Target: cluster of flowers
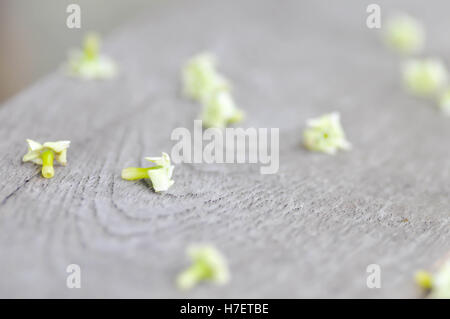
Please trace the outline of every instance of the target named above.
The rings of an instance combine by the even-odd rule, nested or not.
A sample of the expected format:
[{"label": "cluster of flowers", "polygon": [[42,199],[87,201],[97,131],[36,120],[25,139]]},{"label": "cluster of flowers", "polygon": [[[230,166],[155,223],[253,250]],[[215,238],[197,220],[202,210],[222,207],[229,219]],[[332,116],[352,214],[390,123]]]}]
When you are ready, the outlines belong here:
[{"label": "cluster of flowers", "polygon": [[[406,89],[416,96],[430,98],[436,100],[439,108],[443,114],[450,116],[450,87],[448,83],[448,77],[447,70],[444,64],[440,59],[434,58],[409,58],[403,63],[403,78]],[[390,19],[387,24],[385,35],[384,33],[386,44],[403,56],[411,56],[423,52],[425,41],[425,32],[422,24],[410,16],[404,14]],[[450,298],[450,261],[447,261],[433,274],[422,270],[417,272],[415,278],[418,285],[425,289],[428,293],[428,298]]]},{"label": "cluster of flowers", "polygon": [[[207,126],[221,128],[231,123],[240,121],[243,117],[243,112],[237,109],[230,94],[229,86],[225,79],[215,72],[212,55],[198,55],[190,61],[183,71],[183,76],[186,94],[204,103],[203,119]],[[180,289],[189,289],[201,281],[208,281],[218,284],[224,284],[229,281],[230,275],[226,260],[216,248],[208,244],[198,244],[187,247],[187,253],[192,261],[192,265],[178,276],[176,282]],[[65,67],[67,75],[85,80],[104,79],[111,79],[117,75],[117,67],[113,60],[105,56],[99,54],[100,48],[99,37],[95,34],[90,34],[85,38],[83,50],[77,50],[70,53],[69,60]],[[67,151],[70,146],[70,141],[62,141],[39,143],[27,138],[28,151],[23,157],[23,162],[31,162],[42,166],[41,170],[43,178],[54,178],[54,161],[64,166],[67,164]],[[169,155],[163,152],[161,157],[145,157],[145,159],[154,165],[150,167],[131,167],[123,169],[121,175],[124,180],[132,180],[149,179],[155,192],[167,191],[174,183],[172,176],[174,167],[171,163]]]},{"label": "cluster of flowers", "polygon": [[114,78],[117,74],[117,67],[114,61],[108,57],[100,54],[100,40],[98,35],[94,33],[90,33],[84,38],[83,50],[72,50],[69,54],[69,58],[67,63],[65,66],[66,73],[70,76],[88,80],[95,79],[109,79]]},{"label": "cluster of flowers", "polygon": [[237,108],[231,93],[231,86],[228,80],[216,71],[216,58],[212,55],[208,53],[203,53],[193,57],[187,62],[182,71],[182,76],[184,87],[184,94],[188,97],[200,102],[203,106],[201,117],[204,126],[207,127],[223,128],[231,124],[242,121],[244,117],[243,111]]},{"label": "cluster of flowers", "polygon": [[[189,289],[199,282],[204,280],[213,282],[219,284],[224,284],[229,281],[230,276],[225,258],[211,245],[203,244],[188,247],[187,252],[193,263],[189,268],[181,273],[177,278],[177,284],[180,289]],[[67,151],[70,145],[70,141],[47,142],[42,144],[27,138],[28,147],[28,151],[23,158],[23,162],[32,162],[42,166],[42,175],[46,178],[52,178],[54,175],[54,160],[64,166],[67,164]],[[129,180],[150,179],[154,188],[155,192],[166,191],[175,182],[171,179],[174,166],[171,164],[169,156],[163,152],[161,157],[148,157],[144,158],[155,165],[148,168],[129,167],[122,170],[122,179]]]},{"label": "cluster of flowers", "polygon": [[392,18],[388,20],[384,37],[388,46],[407,58],[402,67],[403,78],[406,89],[416,96],[421,97],[430,98],[436,101],[439,108],[445,115],[450,116],[450,87],[448,84],[448,73],[445,65],[439,58],[417,58],[412,56],[421,54],[425,46],[425,32],[422,24],[408,15],[404,14]]},{"label": "cluster of flowers", "polygon": [[[201,116],[203,123],[206,127],[224,128],[229,125],[241,121],[244,116],[243,111],[237,108],[232,97],[229,82],[216,71],[215,58],[210,54],[205,53],[192,57],[182,69],[182,77],[185,95],[202,103],[203,109]],[[178,276],[176,282],[180,289],[189,289],[201,281],[208,281],[218,284],[224,284],[229,281],[230,275],[226,261],[222,254],[213,246],[206,244],[188,246],[187,253],[192,261],[192,265]],[[107,57],[100,55],[100,46],[99,37],[94,34],[90,34],[85,38],[83,50],[72,52],[65,67],[67,74],[84,80],[107,79],[115,77],[117,73],[117,68],[114,62]],[[304,133],[304,142],[307,149],[333,154],[339,149],[349,149],[350,145],[346,140],[343,130],[340,124],[338,113],[332,113],[317,119],[313,119],[307,122],[308,127]],[[121,177],[125,180],[133,181],[143,179],[149,179],[155,192],[167,191],[174,183],[172,176],[174,167],[171,163],[169,155],[163,152],[161,157],[144,157],[154,166],[146,167],[129,167],[122,170]],[[51,179],[54,175],[54,161],[65,166],[67,162],[67,151],[70,145],[70,141],[46,142],[42,144],[27,138],[28,151],[23,158],[23,162],[31,162],[42,166],[42,176]]]}]

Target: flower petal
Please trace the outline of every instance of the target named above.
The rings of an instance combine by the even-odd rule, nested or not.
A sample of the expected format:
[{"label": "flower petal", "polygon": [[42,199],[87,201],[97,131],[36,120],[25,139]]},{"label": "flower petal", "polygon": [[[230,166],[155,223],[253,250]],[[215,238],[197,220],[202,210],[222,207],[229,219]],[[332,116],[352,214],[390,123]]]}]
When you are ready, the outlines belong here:
[{"label": "flower petal", "polygon": [[26,141],[28,144],[29,150],[33,151],[42,150],[44,146],[39,143],[30,139],[27,139]]},{"label": "flower petal", "polygon": [[43,144],[44,147],[52,150],[56,153],[60,153],[70,147],[70,141],[58,141],[56,142],[47,142]]},{"label": "flower petal", "polygon": [[23,162],[34,161],[34,160],[39,158],[41,154],[40,150],[36,150],[34,151],[30,151],[26,154],[23,156],[22,160]]},{"label": "flower petal", "polygon": [[55,158],[56,161],[60,163],[60,164],[65,166],[67,163],[67,149],[65,149],[59,153],[56,153]]},{"label": "flower petal", "polygon": [[152,185],[155,191],[155,192],[166,191],[173,185],[174,181],[170,179],[170,178],[167,173],[167,171],[162,168],[162,169],[149,170],[148,173],[150,180],[151,178]]}]

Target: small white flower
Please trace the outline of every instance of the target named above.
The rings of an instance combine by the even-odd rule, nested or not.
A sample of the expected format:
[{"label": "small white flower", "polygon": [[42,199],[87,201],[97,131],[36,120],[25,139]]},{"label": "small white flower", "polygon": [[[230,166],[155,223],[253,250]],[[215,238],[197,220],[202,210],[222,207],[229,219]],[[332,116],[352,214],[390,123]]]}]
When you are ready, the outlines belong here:
[{"label": "small white flower", "polygon": [[149,170],[148,173],[150,179],[151,179],[153,187],[156,192],[165,191],[175,183],[171,178],[173,173],[174,166],[171,163],[169,155],[163,152],[161,157],[146,157],[145,159],[161,167],[160,169]]},{"label": "small white flower", "polygon": [[314,151],[320,151],[329,154],[335,154],[339,149],[343,150],[347,150],[351,149],[351,144],[347,141],[340,122],[340,117],[339,113],[336,112],[324,115],[318,118],[311,119],[307,121],[307,128],[304,130],[303,137],[304,144],[307,149]]},{"label": "small white flower", "polygon": [[411,59],[405,63],[403,67],[403,76],[406,88],[415,95],[422,96],[429,96],[437,94],[447,84],[447,71],[445,65],[438,59]]},{"label": "small white flower", "polygon": [[184,94],[202,103],[203,107],[201,118],[205,127],[224,128],[229,124],[241,121],[244,117],[244,113],[236,107],[230,91],[230,86],[227,80],[220,74],[216,70],[216,61],[214,56],[208,53],[204,53],[195,56],[188,61],[182,71],[182,76],[184,88]]},{"label": "small white flower", "polygon": [[174,167],[171,163],[169,155],[163,152],[161,157],[146,157],[145,159],[155,164],[156,165],[148,168],[133,167],[122,169],[122,178],[126,180],[136,180],[148,178],[151,180],[155,192],[166,191],[174,184],[172,177]]},{"label": "small white flower", "polygon": [[66,166],[67,162],[67,150],[70,145],[70,141],[66,141],[48,142],[41,144],[37,142],[27,138],[28,148],[28,153],[23,156],[23,162],[26,162],[30,161],[34,163],[42,166],[42,173],[44,177],[49,178],[54,177],[53,160],[55,160],[62,165]]},{"label": "small white flower", "polygon": [[228,124],[240,122],[244,118],[244,113],[236,107],[235,103],[231,95],[228,91],[224,90],[216,90],[210,94],[204,99],[203,108],[203,112],[201,118],[205,127],[212,127],[223,128],[227,126]]},{"label": "small white flower", "polygon": [[420,52],[423,49],[425,40],[425,34],[423,26],[416,20],[408,15],[404,14],[388,19],[386,26],[385,38],[388,45],[395,50],[403,54],[411,54]]},{"label": "small white flower", "polygon": [[192,261],[192,265],[187,269],[178,275],[176,282],[179,289],[186,290],[191,288],[201,281],[209,281],[219,285],[223,285],[229,282],[230,278],[230,274],[226,260],[222,254],[213,246],[206,244],[200,245],[192,245],[188,247],[187,252],[188,255]]},{"label": "small white flower", "polygon": [[185,95],[198,101],[202,102],[204,98],[210,94],[211,92],[219,89],[224,90],[230,90],[229,82],[216,71],[216,58],[211,54],[207,53],[203,53],[195,56],[187,62],[182,71],[182,76]]},{"label": "small white flower", "polygon": [[87,80],[96,79],[107,79],[115,77],[117,73],[117,67],[113,60],[108,57],[99,54],[100,44],[99,37],[95,34],[88,34],[85,39],[83,51],[79,51],[79,50],[71,52],[69,56],[69,60],[66,67],[69,75],[72,76]]}]

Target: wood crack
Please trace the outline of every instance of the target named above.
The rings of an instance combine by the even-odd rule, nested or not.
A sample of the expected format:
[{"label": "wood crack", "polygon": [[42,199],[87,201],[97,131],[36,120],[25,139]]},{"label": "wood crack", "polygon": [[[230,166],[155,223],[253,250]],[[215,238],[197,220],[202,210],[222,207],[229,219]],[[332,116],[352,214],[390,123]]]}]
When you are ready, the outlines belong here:
[{"label": "wood crack", "polygon": [[22,188],[32,179],[40,174],[40,172],[28,178],[21,184],[12,192],[5,197],[0,203],[0,207],[1,206],[5,205],[9,198],[10,198],[14,195]]}]

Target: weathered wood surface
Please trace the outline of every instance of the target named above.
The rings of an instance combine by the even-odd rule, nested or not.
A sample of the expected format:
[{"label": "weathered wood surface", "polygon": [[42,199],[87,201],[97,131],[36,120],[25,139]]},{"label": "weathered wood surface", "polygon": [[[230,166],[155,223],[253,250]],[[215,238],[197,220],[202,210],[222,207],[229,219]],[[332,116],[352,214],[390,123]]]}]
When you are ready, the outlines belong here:
[{"label": "weathered wood surface", "polygon": [[[107,40],[103,49],[119,63],[122,75],[114,81],[84,82],[66,78],[57,71],[0,107],[0,297],[412,297],[419,296],[411,277],[416,269],[429,266],[450,248],[450,146],[450,121],[434,110],[431,103],[411,98],[402,89],[399,79],[399,59],[381,45],[378,32],[365,27],[366,3],[359,1],[205,1],[165,2],[132,23],[115,31]],[[234,83],[236,101],[248,114],[244,127],[280,127],[280,169],[277,175],[260,175],[257,165],[177,165],[174,174],[175,185],[166,194],[155,194],[145,183],[121,181],[120,172],[124,167],[142,164],[142,158],[171,150],[170,131],[179,126],[191,128],[200,107],[180,96],[179,67],[189,56],[206,49],[215,52],[220,57],[220,68]],[[173,285],[175,275],[188,264],[183,252],[188,242],[213,242],[228,256],[233,278],[227,287],[203,285],[188,293],[179,293]],[[305,119],[338,109],[354,150],[334,157],[306,152],[300,144]],[[402,1],[395,8],[421,17],[428,29],[427,53],[449,60],[450,44],[447,38],[449,2]],[[36,166],[21,163],[27,137],[39,140],[71,139],[67,168],[57,168],[53,180],[42,179]],[[65,267],[74,262],[82,268],[82,289],[67,289]],[[366,267],[373,262],[382,268],[382,289],[366,288]],[[390,3],[382,1],[382,14],[394,11]]]}]

